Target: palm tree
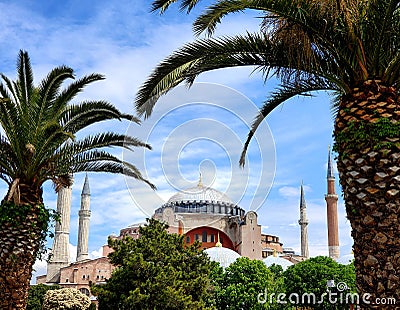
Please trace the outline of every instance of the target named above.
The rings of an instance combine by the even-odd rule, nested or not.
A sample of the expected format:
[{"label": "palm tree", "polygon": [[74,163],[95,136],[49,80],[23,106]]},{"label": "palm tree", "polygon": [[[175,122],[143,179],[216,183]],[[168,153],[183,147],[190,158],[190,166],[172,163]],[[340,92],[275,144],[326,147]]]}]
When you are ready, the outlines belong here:
[{"label": "palm tree", "polygon": [[[272,76],[278,77],[281,83],[269,96],[256,117],[243,149],[240,165],[245,164],[245,153],[254,132],[272,110],[291,98],[323,90],[332,92],[336,95],[332,105],[336,119],[334,128],[335,148],[338,154],[338,169],[346,207],[347,217],[351,223],[357,276],[358,292],[371,294],[370,302],[376,297],[396,298],[400,302],[400,230],[398,220],[400,201],[400,40],[400,0],[219,0],[212,3],[198,16],[193,25],[194,32],[198,35],[206,31],[209,37],[186,44],[159,64],[139,90],[136,99],[136,109],[139,114],[148,117],[159,97],[184,81],[190,86],[199,74],[213,69],[243,66],[252,66],[261,71],[266,79]],[[213,32],[224,16],[248,9],[260,11],[262,21],[259,32],[232,36],[212,37]],[[153,10],[162,12],[178,0],[158,0],[153,2]],[[201,1],[195,0],[181,0],[181,9],[189,12]]]},{"label": "palm tree", "polygon": [[144,181],[154,188],[152,184],[144,178],[135,166],[119,159],[103,148],[112,147],[143,147],[150,148],[150,146],[133,137],[110,132],[99,133],[78,139],[76,135],[82,130],[93,124],[106,120],[138,120],[130,115],[122,113],[112,105],[104,101],[86,101],[74,104],[69,104],[88,84],[105,79],[101,74],[91,74],[75,80],[63,89],[62,84],[69,79],[74,79],[74,73],[71,68],[64,66],[55,67],[41,82],[38,86],[34,86],[31,64],[27,52],[20,51],[17,66],[18,75],[15,81],[1,74],[0,91],[0,124],[3,132],[0,132],[0,178],[8,184],[8,190],[0,206],[0,309],[25,309],[32,266],[44,243],[52,213],[44,207],[42,187],[44,182],[51,180],[54,184],[56,190],[71,185],[72,174],[83,171],[119,173]]}]

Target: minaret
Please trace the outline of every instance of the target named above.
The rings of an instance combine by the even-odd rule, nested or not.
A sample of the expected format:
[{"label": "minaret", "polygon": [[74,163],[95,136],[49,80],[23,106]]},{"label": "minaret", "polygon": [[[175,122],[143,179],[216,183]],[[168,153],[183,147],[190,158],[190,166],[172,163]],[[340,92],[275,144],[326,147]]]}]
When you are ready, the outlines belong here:
[{"label": "minaret", "polygon": [[79,221],[78,236],[77,253],[77,257],[76,262],[84,260],[89,259],[88,248],[89,228],[91,211],[90,210],[90,191],[89,184],[88,175],[86,174],[81,196],[81,208],[79,212]]},{"label": "minaret", "polygon": [[331,156],[330,147],[328,149],[328,157],[327,180],[327,193],[325,196],[327,207],[327,215],[328,235],[328,239],[329,257],[335,260],[339,258],[340,254],[339,244],[338,221],[338,217],[337,206],[338,196],[335,191],[335,180]]},{"label": "minaret", "polygon": [[60,270],[61,268],[69,265],[69,243],[70,221],[70,216],[72,192],[72,186],[68,187],[63,187],[58,191],[57,206],[57,212],[60,216],[60,220],[56,222],[55,229],[55,234],[53,243],[52,248],[51,256],[47,265],[47,269],[46,282],[51,283],[59,283],[60,279]]},{"label": "minaret", "polygon": [[301,188],[300,207],[300,217],[299,224],[301,228],[301,256],[304,258],[309,258],[308,239],[308,222],[306,212],[306,204],[304,194],[303,184],[301,184]]}]

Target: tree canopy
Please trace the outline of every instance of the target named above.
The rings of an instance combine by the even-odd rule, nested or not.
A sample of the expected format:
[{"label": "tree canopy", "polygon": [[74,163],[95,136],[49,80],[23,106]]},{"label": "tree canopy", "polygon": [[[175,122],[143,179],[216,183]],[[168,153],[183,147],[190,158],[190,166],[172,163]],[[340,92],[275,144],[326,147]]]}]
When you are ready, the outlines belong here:
[{"label": "tree canopy", "polygon": [[[285,301],[289,303],[294,302],[298,305],[305,306],[309,306],[315,309],[347,309],[350,302],[346,302],[346,293],[356,293],[354,264],[342,265],[328,257],[322,256],[317,256],[304,261],[290,267],[283,273],[285,281],[286,295]],[[312,294],[316,299],[310,299],[304,294]],[[349,298],[348,301],[353,300]]]},{"label": "tree canopy", "polygon": [[171,234],[167,232],[167,225],[154,219],[148,219],[146,224],[140,228],[140,238],[136,239],[129,237],[121,239],[109,239],[108,244],[114,251],[109,256],[111,263],[117,267],[105,285],[92,287],[92,292],[98,296],[99,304],[99,310],[114,309],[206,309],[206,302],[210,281],[208,277],[212,266],[208,257],[200,248],[200,244],[196,242],[190,246],[185,246],[183,235]]},{"label": "tree canopy", "polygon": [[262,261],[258,260],[251,260],[245,257],[241,257],[224,270],[221,268],[220,272],[216,272],[212,273],[212,278],[215,284],[214,291],[215,305],[217,309],[232,309],[237,310],[246,309],[250,310],[269,309],[284,309],[275,303],[263,302],[263,296],[267,291],[268,294],[282,292],[284,291],[283,278],[275,278],[274,274],[268,269]]},{"label": "tree canopy", "polygon": [[62,288],[58,285],[51,285],[37,284],[39,285],[34,285],[29,288],[28,298],[26,310],[42,310],[42,308],[44,300],[45,295],[48,290],[53,290]]}]

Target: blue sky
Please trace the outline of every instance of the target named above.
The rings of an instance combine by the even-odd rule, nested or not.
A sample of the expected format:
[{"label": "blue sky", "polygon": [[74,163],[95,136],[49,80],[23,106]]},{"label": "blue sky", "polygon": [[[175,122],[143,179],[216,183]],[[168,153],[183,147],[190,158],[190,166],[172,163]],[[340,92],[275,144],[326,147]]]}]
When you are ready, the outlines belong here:
[{"label": "blue sky", "polygon": [[[109,130],[129,133],[151,143],[154,151],[137,150],[134,154],[114,151],[134,163],[158,186],[158,192],[153,192],[139,183],[121,176],[90,174],[92,218],[90,229],[89,249],[94,256],[110,235],[131,224],[143,221],[147,215],[142,210],[148,212],[172,196],[177,190],[196,185],[200,169],[203,174],[205,184],[225,192],[245,209],[257,209],[263,232],[279,236],[285,246],[300,250],[299,206],[300,184],[303,179],[309,220],[309,242],[311,256],[327,254],[326,206],[325,201],[327,148],[332,142],[333,117],[330,108],[330,96],[324,92],[313,98],[296,98],[273,111],[251,144],[248,163],[243,170],[238,168],[238,157],[257,106],[261,105],[276,84],[274,78],[265,82],[259,73],[252,73],[254,67],[214,71],[200,76],[197,81],[202,82],[189,91],[182,87],[162,98],[153,116],[139,126],[126,123],[106,122],[91,128],[86,133]],[[0,1],[0,72],[14,79],[16,58],[20,48],[29,51],[37,83],[53,67],[64,64],[74,68],[77,76],[95,72],[105,74],[106,80],[89,86],[79,99],[107,99],[126,113],[134,113],[133,104],[135,93],[157,63],[181,45],[194,39],[190,24],[196,14],[186,15],[173,8],[162,16],[150,12],[150,1],[84,1]],[[218,29],[217,35],[233,34],[257,30],[259,21],[252,12],[227,17]],[[339,225],[342,255],[351,253],[352,242],[337,179],[337,191],[339,195]],[[76,246],[79,203],[84,175],[76,175],[74,182],[70,243]],[[45,201],[49,207],[55,207],[56,196],[50,184],[46,184]],[[5,183],[0,183],[0,194],[5,195]],[[43,272],[43,264],[37,264],[38,274]]]}]

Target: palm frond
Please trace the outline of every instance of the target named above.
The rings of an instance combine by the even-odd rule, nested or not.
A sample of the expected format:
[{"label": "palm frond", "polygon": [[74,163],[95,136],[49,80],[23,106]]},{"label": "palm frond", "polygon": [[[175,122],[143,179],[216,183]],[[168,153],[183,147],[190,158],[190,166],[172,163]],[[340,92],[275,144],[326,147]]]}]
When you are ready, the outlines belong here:
[{"label": "palm frond", "polygon": [[[3,86],[2,88],[2,92],[3,98],[8,98],[10,99],[18,105],[20,104],[20,100],[18,95],[17,90],[14,86],[14,85],[13,81],[3,74],[0,74],[1,77],[5,83],[6,86],[9,93],[8,92],[6,96],[4,95],[3,94],[3,90],[6,91],[6,90]],[[11,93],[11,97],[10,95]]]},{"label": "palm frond", "polygon": [[203,39],[187,44],[167,58],[155,68],[153,72],[137,93],[136,100],[136,109],[138,114],[147,117],[151,114],[154,105],[160,96],[167,93],[171,89],[185,80],[190,84],[200,73],[220,68],[243,66],[275,66],[280,64],[275,63],[276,58],[274,55],[273,47],[267,39],[261,34],[248,34],[245,36],[225,37],[216,39]]},{"label": "palm frond", "polygon": [[132,147],[143,147],[151,149],[150,145],[139,140],[139,139],[121,134],[108,132],[106,133],[101,133],[94,135],[88,136],[81,140],[75,141],[69,145],[65,145],[65,148],[72,148],[75,155],[79,152],[83,152],[97,148],[110,147],[123,147],[129,149]]},{"label": "palm frond", "polygon": [[70,84],[59,94],[55,100],[54,105],[51,111],[51,115],[59,115],[60,112],[65,109],[68,103],[69,103],[81,92],[82,92],[85,87],[94,82],[104,80],[105,78],[103,75],[94,73],[93,74],[87,75],[75,81]]},{"label": "palm frond", "polygon": [[[151,11],[160,11],[160,14],[162,14],[168,9],[170,5],[178,1],[179,0],[157,0],[152,3],[152,7]],[[200,0],[182,0],[182,2],[180,6],[180,10],[183,11],[187,10],[186,11],[188,14],[193,9]]]},{"label": "palm frond", "polygon": [[38,113],[39,113],[38,117],[40,121],[43,114],[50,112],[55,100],[57,97],[61,87],[62,83],[67,79],[73,79],[74,77],[72,69],[66,66],[60,66],[51,70],[45,78],[41,82],[38,88],[38,97],[35,103],[37,104],[37,108],[32,111]]},{"label": "palm frond", "polygon": [[0,166],[1,174],[2,174],[8,178],[12,178],[15,177],[15,172],[17,171],[18,167],[18,161],[13,150],[12,149],[8,140],[6,137],[0,134]]},{"label": "palm frond", "polygon": [[21,154],[21,144],[24,144],[26,136],[23,135],[24,133],[21,128],[21,123],[20,114],[18,109],[12,101],[7,98],[0,100],[0,123],[8,139],[14,150],[17,154]]},{"label": "palm frond", "polygon": [[259,113],[254,120],[249,131],[247,139],[244,144],[240,158],[239,162],[240,166],[244,166],[245,162],[246,154],[250,143],[255,133],[264,119],[277,107],[283,103],[294,97],[299,96],[310,96],[312,92],[325,90],[336,90],[336,86],[332,84],[325,80],[305,80],[298,83],[289,85],[289,84],[282,85],[275,91],[271,94],[269,98],[264,104],[261,108]]},{"label": "palm frond", "polygon": [[60,122],[65,131],[70,132],[74,134],[80,130],[101,121],[114,119],[119,120],[125,119],[136,123],[140,123],[139,119],[133,115],[122,113],[119,110],[109,103],[105,101],[86,101],[79,104],[70,105],[64,110],[60,116]]},{"label": "palm frond", "polygon": [[199,74],[215,69],[246,66],[251,66],[261,69],[266,79],[272,74],[276,74],[285,82],[290,83],[319,75],[325,78],[335,79],[342,69],[337,67],[332,68],[324,53],[318,50],[313,50],[313,64],[307,63],[307,60],[302,58],[302,50],[297,48],[298,55],[289,55],[288,50],[293,47],[269,40],[263,33],[252,34],[248,33],[242,36],[202,39],[185,45],[158,65],[148,79],[139,90],[136,97],[136,110],[139,115],[149,116],[158,98],[166,93],[180,83],[185,82],[190,86]]},{"label": "palm frond", "polygon": [[149,185],[153,189],[157,188],[151,182],[144,178],[138,169],[133,165],[127,162],[123,161],[111,154],[107,152],[94,150],[89,152],[81,153],[74,157],[68,166],[72,167],[72,173],[83,172],[104,172],[122,174],[132,177],[136,179],[144,182]]},{"label": "palm frond", "polygon": [[398,52],[397,55],[396,54],[388,65],[384,73],[385,79],[388,81],[389,85],[396,85],[398,88],[400,85],[400,52]]},{"label": "palm frond", "polygon": [[[395,33],[400,29],[400,13],[395,13],[399,11],[399,0],[393,0],[387,1],[369,1],[365,10],[365,16],[362,16],[369,22],[360,24],[364,27],[363,32],[368,39],[364,43],[369,47],[371,56],[371,66],[373,69],[373,76],[381,76],[382,72],[379,71],[386,66],[384,63],[382,67],[382,62],[387,62],[388,60],[386,56],[397,54],[400,48],[400,43]],[[394,33],[394,36],[386,35],[389,33]]]},{"label": "palm frond", "polygon": [[25,106],[29,105],[32,94],[34,90],[33,78],[33,74],[29,57],[27,51],[20,50],[18,58],[17,66],[18,76],[18,97],[20,101],[20,104]]},{"label": "palm frond", "polygon": [[194,21],[193,26],[193,31],[197,36],[206,31],[209,36],[210,36],[215,32],[216,26],[220,23],[222,18],[226,15],[233,13],[241,12],[248,8],[248,1],[237,1],[227,0],[225,1],[218,1],[217,3],[210,6]]}]

